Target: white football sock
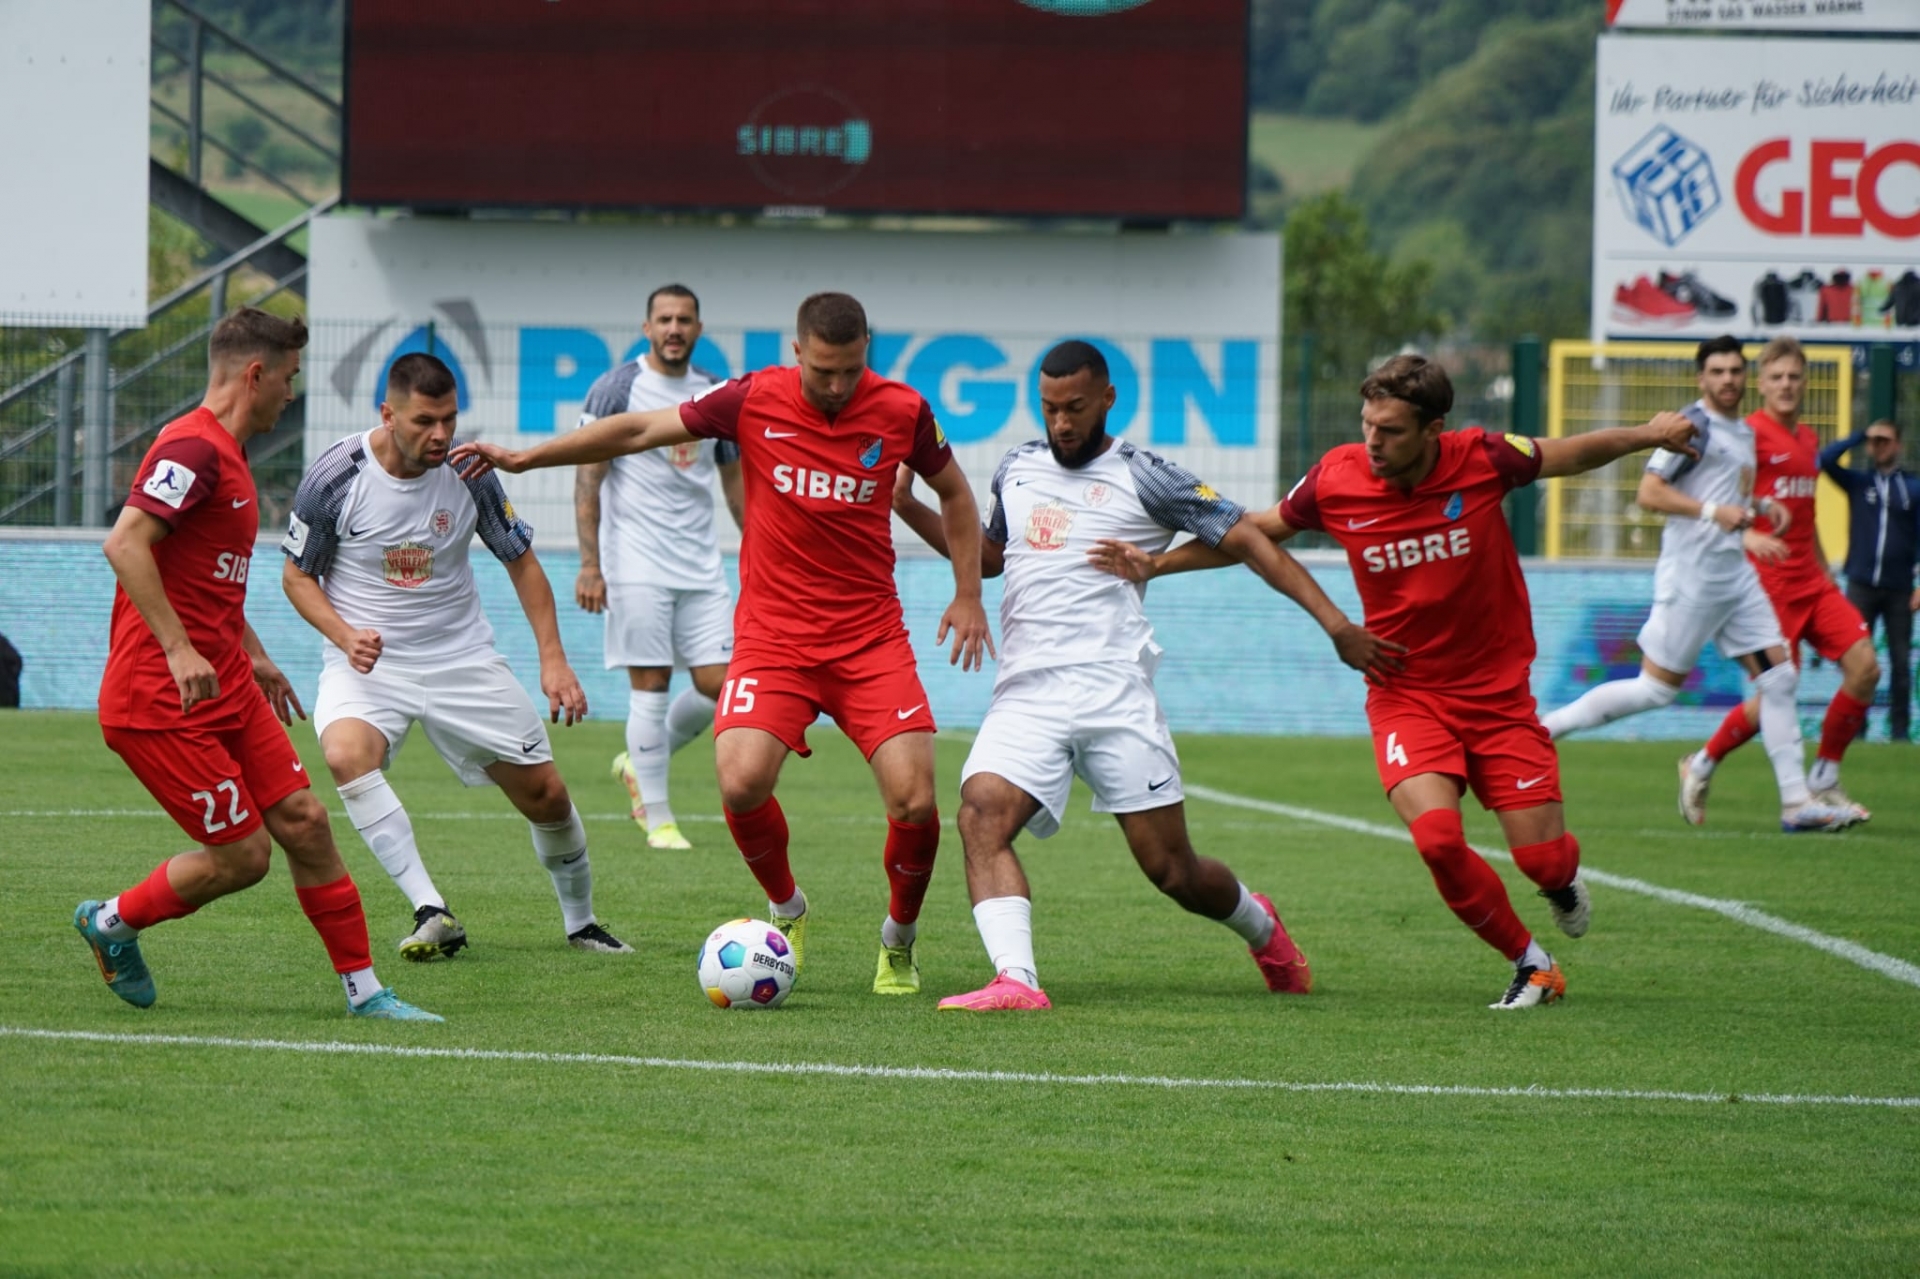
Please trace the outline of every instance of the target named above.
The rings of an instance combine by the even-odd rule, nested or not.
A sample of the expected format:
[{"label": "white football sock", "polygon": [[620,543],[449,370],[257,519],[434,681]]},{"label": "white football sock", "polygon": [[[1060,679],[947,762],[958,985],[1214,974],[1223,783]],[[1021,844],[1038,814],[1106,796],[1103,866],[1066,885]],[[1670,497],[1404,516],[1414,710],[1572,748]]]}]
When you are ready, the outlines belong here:
[{"label": "white football sock", "polygon": [[1815,792],[1827,790],[1838,786],[1840,779],[1840,766],[1839,762],[1817,757],[1812,766],[1808,769],[1806,779],[1809,790]]},{"label": "white football sock", "polygon": [[1760,695],[1760,729],[1765,750],[1774,769],[1783,808],[1792,809],[1806,803],[1810,796],[1804,770],[1803,743],[1796,702],[1797,673],[1791,664],[1782,663],[1765,670],[1754,682]]},{"label": "white football sock", "polygon": [[563,914],[565,932],[569,935],[596,921],[592,906],[592,879],[584,829],[576,808],[570,808],[569,817],[556,823],[529,823],[534,850],[552,880]]},{"label": "white football sock", "polygon": [[884,919],[881,931],[882,945],[889,947],[898,947],[912,945],[917,935],[917,922],[903,924],[896,921],[889,915]]},{"label": "white football sock", "polygon": [[382,771],[376,770],[340,785],[337,789],[352,825],[415,909],[428,905],[445,908],[445,901],[433,883],[419,855],[410,819]]},{"label": "white football sock", "polygon": [[1541,718],[1551,738],[1556,740],[1572,732],[1593,728],[1633,714],[1670,705],[1680,691],[1643,671],[1632,679],[1612,681],[1591,689],[1574,702]]},{"label": "white football sock", "polygon": [[102,904],[97,910],[94,919],[95,930],[102,936],[113,942],[124,942],[134,940],[138,935],[138,930],[126,924],[119,914],[118,905],[119,897],[117,895]]},{"label": "white football sock", "polygon": [[1527,949],[1523,955],[1517,962],[1516,966],[1531,966],[1542,972],[1549,970],[1553,963],[1550,954],[1541,947],[1535,939],[1530,938]]},{"label": "white football sock", "polygon": [[776,903],[769,901],[769,913],[777,918],[792,919],[805,913],[807,909],[807,902],[804,892],[796,886],[793,897],[784,902]]},{"label": "white football sock", "polygon": [[995,970],[1035,989],[1039,989],[1033,949],[1030,899],[1023,897],[1000,897],[983,900],[972,908],[977,927]]},{"label": "white football sock", "polygon": [[667,693],[630,690],[629,713],[626,724],[626,740],[630,762],[646,812],[646,823],[649,829],[675,820],[668,798],[668,783],[670,752],[666,725],[669,699]]},{"label": "white football sock", "polygon": [[678,751],[705,731],[714,719],[717,703],[694,688],[688,687],[673,700],[667,711],[666,720],[667,747],[670,754]]},{"label": "white football sock", "polygon": [[1701,780],[1708,780],[1713,776],[1718,762],[1711,757],[1704,748],[1693,753],[1689,758],[1689,769],[1694,777]]},{"label": "white football sock", "polygon": [[383,989],[372,967],[368,967],[339,975],[351,1007],[359,1007]]},{"label": "white football sock", "polygon": [[1249,889],[1243,883],[1239,885],[1240,896],[1239,903],[1231,914],[1222,922],[1246,941],[1252,949],[1258,950],[1265,946],[1272,937],[1274,927],[1273,920],[1254,898]]}]

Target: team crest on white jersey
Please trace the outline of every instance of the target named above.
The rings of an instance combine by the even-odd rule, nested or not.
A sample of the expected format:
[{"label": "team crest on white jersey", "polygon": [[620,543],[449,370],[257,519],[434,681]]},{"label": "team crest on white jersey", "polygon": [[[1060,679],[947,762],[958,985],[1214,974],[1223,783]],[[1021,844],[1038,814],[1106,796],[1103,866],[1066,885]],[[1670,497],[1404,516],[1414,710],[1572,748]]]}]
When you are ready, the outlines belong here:
[{"label": "team crest on white jersey", "polygon": [[431,521],[431,528],[436,537],[445,537],[450,534],[453,524],[453,515],[450,510],[442,508],[435,511]]},{"label": "team crest on white jersey", "polygon": [[668,459],[677,469],[686,470],[697,464],[700,458],[700,441],[689,441],[673,445],[668,451]]},{"label": "team crest on white jersey", "polygon": [[1056,551],[1064,548],[1074,519],[1073,514],[1066,506],[1055,500],[1037,505],[1029,514],[1025,534],[1028,545],[1038,551]]},{"label": "team crest on white jersey", "polygon": [[1083,492],[1083,500],[1087,506],[1097,509],[1106,505],[1112,499],[1112,490],[1110,485],[1102,481],[1095,480],[1088,483]]},{"label": "team crest on white jersey", "polygon": [[432,576],[434,554],[432,548],[412,541],[406,541],[383,549],[382,565],[384,579],[390,585],[405,589],[415,589],[425,584]]}]

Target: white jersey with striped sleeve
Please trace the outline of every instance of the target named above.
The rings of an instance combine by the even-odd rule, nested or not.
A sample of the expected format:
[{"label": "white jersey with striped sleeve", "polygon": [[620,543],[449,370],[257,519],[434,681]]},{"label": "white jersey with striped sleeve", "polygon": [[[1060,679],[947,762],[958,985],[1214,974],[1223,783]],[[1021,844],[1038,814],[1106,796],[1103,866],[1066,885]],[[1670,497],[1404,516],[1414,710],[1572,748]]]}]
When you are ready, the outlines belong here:
[{"label": "white jersey with striped sleeve", "polygon": [[1155,553],[1166,549],[1177,532],[1188,532],[1216,546],[1245,512],[1180,466],[1123,441],[1115,441],[1102,455],[1075,469],[1059,464],[1045,440],[1032,440],[1013,449],[1002,460],[992,481],[986,538],[1005,549],[998,679],[1040,668],[1112,661],[1139,662],[1158,652],[1143,605],[1144,587],[1100,571],[1086,557],[1096,540],[1127,541]]},{"label": "white jersey with striped sleeve", "polygon": [[[1645,469],[1661,477],[1679,491],[1699,501],[1741,507],[1751,505],[1756,462],[1754,430],[1741,419],[1721,416],[1702,399],[1681,411],[1695,423],[1694,446],[1701,452],[1698,459],[1660,448],[1651,455]],[[1671,515],[1666,518],[1655,574],[1655,597],[1718,600],[1737,594],[1758,581],[1743,549],[1741,535],[1691,517]]]},{"label": "white jersey with striped sleeve", "polygon": [[[697,440],[612,459],[601,489],[599,528],[600,567],[603,578],[612,584],[657,586],[678,590],[709,589],[726,585],[714,522],[716,465],[738,460],[738,447],[729,441]],[[580,427],[614,413],[670,408],[691,399],[721,382],[696,366],[677,379],[658,372],[642,356],[603,375],[590,388],[579,423]]]},{"label": "white jersey with striped sleeve", "polygon": [[[407,480],[389,475],[373,453],[370,432],[343,439],[326,450],[302,478],[282,550],[299,570],[319,579],[329,602],[351,627],[376,630],[382,637],[382,665],[409,667],[454,665],[492,655],[494,636],[474,582],[469,554],[475,534],[502,563],[515,560],[532,548],[532,530],[517,517],[494,473],[469,483],[447,464]],[[323,653],[328,666],[346,664],[346,655],[329,642]]]}]

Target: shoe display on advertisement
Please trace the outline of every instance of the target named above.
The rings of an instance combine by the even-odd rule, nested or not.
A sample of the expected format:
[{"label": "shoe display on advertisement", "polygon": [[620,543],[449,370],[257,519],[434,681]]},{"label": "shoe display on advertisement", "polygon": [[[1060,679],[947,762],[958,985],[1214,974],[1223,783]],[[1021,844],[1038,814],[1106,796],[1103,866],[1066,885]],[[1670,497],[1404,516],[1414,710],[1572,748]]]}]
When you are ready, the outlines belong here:
[{"label": "shoe display on advertisement", "polygon": [[1659,290],[1676,301],[1691,308],[1700,319],[1723,320],[1736,316],[1738,308],[1732,301],[1713,292],[1691,270],[1677,275],[1662,271],[1658,280]]},{"label": "shoe display on advertisement", "polygon": [[1694,308],[1664,293],[1647,276],[1640,276],[1631,285],[1623,283],[1616,288],[1611,315],[1616,322],[1635,327],[1673,329],[1692,323],[1696,314]]}]

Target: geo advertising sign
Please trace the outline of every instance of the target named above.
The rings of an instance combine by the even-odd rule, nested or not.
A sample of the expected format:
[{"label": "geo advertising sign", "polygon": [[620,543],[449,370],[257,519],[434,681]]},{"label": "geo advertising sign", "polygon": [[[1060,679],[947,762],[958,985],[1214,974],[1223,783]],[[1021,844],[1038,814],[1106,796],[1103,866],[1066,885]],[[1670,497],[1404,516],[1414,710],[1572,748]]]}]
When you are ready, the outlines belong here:
[{"label": "geo advertising sign", "polygon": [[[377,424],[385,372],[399,353],[430,347],[454,368],[460,383],[460,433],[523,446],[573,428],[594,379],[647,349],[641,329],[648,292],[673,281],[698,294],[705,328],[692,362],[721,378],[792,361],[794,314],[802,298],[815,291],[847,291],[864,303],[873,331],[868,364],[882,375],[909,383],[927,398],[981,502],[1004,451],[1041,432],[1037,367],[1048,348],[1067,337],[1087,338],[1103,350],[1117,394],[1108,430],[1169,456],[1242,503],[1265,506],[1277,499],[1280,242],[1275,234],[1137,235],[828,232],[799,229],[628,226],[341,216],[314,224],[310,297],[315,334],[306,356],[308,458],[341,436]],[[544,471],[510,478],[509,494],[546,538],[573,538],[572,472]]]},{"label": "geo advertising sign", "polygon": [[1728,331],[1759,339],[1784,332],[1821,342],[1920,339],[1920,46],[1912,42],[1625,36],[1602,36],[1598,43],[1592,331],[1595,338],[1704,337]]}]

